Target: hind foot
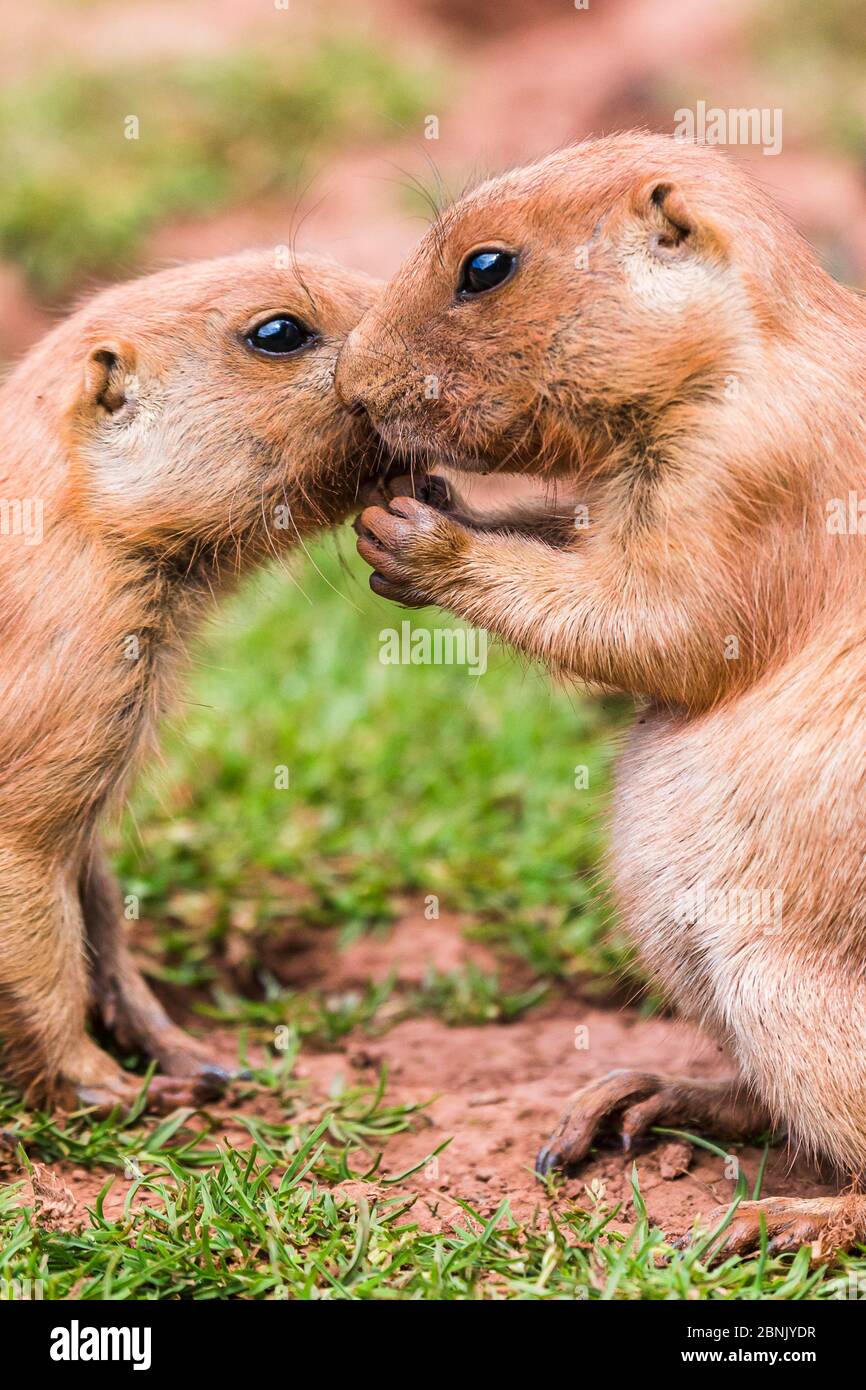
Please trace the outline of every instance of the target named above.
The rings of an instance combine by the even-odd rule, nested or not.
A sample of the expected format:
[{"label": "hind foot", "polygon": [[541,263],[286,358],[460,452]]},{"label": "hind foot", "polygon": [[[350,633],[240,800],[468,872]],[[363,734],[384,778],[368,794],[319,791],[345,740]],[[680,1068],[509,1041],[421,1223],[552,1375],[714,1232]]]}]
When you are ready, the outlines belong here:
[{"label": "hind foot", "polygon": [[[157,1062],[163,1077],[154,1078],[154,1084],[169,1078],[184,1078],[197,1085],[200,1095],[211,1097],[219,1093],[236,1075],[215,1058],[208,1044],[195,1039],[172,1021],[151,990],[125,948],[120,949],[110,971],[98,962],[92,987],[93,1001],[105,1027],[111,1031],[121,1047],[136,1051]],[[172,1088],[162,1087],[168,1095]]]},{"label": "hind foot", "polygon": [[541,1177],[555,1169],[573,1168],[585,1158],[591,1146],[607,1134],[618,1133],[625,1153],[630,1152],[636,1140],[655,1126],[692,1126],[733,1139],[745,1138],[770,1128],[770,1118],[763,1108],[743,1094],[737,1081],[705,1082],[619,1069],[581,1088],[570,1098],[556,1130],[538,1154],[536,1171]]},{"label": "hind foot", "polygon": [[[59,1076],[48,1078],[47,1084],[31,1088],[35,1099],[59,1102],[65,1109],[94,1108],[101,1117],[117,1109],[124,1113],[130,1112],[137,1103],[144,1084],[143,1078],[122,1070],[112,1058],[88,1038],[84,1036],[72,1055],[65,1058]],[[165,1114],[182,1107],[197,1108],[221,1095],[224,1083],[201,1077],[173,1077],[156,1075],[150,1080],[143,1108],[150,1113]]]},{"label": "hind foot", "polygon": [[[781,1197],[742,1202],[712,1253],[713,1261],[760,1250],[764,1231],[769,1253],[774,1255],[794,1251],[804,1245],[813,1246],[813,1256],[822,1259],[866,1241],[866,1197],[858,1195],[800,1199]],[[710,1213],[701,1223],[707,1232],[721,1225],[729,1209],[722,1207]],[[705,1233],[690,1234],[672,1242],[675,1248],[685,1249]]]},{"label": "hind foot", "polygon": [[[224,1085],[189,1077],[173,1077],[156,1075],[150,1079],[144,1104],[144,1112],[165,1115],[182,1108],[198,1109],[223,1094]],[[75,1100],[77,1107],[94,1109],[98,1117],[105,1117],[118,1108],[125,1114],[130,1112],[138,1101],[143,1085],[143,1079],[121,1071],[116,1077],[96,1083],[78,1083],[75,1087]]]}]

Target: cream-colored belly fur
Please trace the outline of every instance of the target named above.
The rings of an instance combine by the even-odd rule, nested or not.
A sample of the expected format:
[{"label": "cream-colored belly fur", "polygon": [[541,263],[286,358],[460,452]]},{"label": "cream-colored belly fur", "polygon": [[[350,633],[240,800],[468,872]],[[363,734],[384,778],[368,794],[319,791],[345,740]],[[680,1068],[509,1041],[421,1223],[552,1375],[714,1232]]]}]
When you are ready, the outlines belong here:
[{"label": "cream-colored belly fur", "polygon": [[682,1013],[698,1020],[729,1049],[748,1084],[801,1144],[852,1169],[866,1164],[866,686],[860,674],[861,654],[848,650],[816,660],[814,650],[730,704],[690,721],[651,711],[639,717],[621,762],[614,811],[611,861],[623,921],[650,970]]}]

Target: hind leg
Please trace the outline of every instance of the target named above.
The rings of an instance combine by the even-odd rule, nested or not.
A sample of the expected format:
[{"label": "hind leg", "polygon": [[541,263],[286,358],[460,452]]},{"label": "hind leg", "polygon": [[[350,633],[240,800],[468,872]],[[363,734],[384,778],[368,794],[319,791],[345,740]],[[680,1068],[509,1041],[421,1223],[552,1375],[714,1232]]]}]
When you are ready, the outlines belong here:
[{"label": "hind leg", "polygon": [[[4,1041],[3,1066],[32,1103],[96,1106],[101,1112],[132,1105],[141,1089],[141,1079],[128,1075],[86,1035],[89,988],[82,919],[75,875],[66,867],[14,847],[0,847],[0,1033]],[[164,1084],[150,1087],[148,1101],[152,1108],[172,1108],[182,1101]]]},{"label": "hind leg", "polygon": [[80,881],[80,896],[90,960],[92,994],[102,1022],[113,1034],[121,1046],[140,1051],[156,1061],[167,1076],[188,1079],[194,1083],[199,1098],[219,1094],[232,1075],[213,1059],[206,1045],[191,1037],[172,1021],[152,992],[131,957],[124,936],[120,891],[101,849],[95,847],[82,870]]},{"label": "hind leg", "polygon": [[[859,962],[850,969],[829,951],[816,958],[797,947],[797,930],[807,931],[791,911],[782,945],[773,931],[757,932],[748,925],[749,957],[733,943],[727,965],[730,974],[716,983],[728,1002],[729,1043],[740,1064],[760,1094],[773,1098],[774,1108],[783,1119],[795,1145],[853,1177],[849,1189],[837,1197],[775,1197],[741,1203],[721,1239],[716,1257],[759,1249],[764,1231],[773,1254],[811,1244],[818,1258],[866,1242],[866,1044],[866,991]],[[725,1213],[713,1212],[702,1224],[713,1230]]]},{"label": "hind leg", "polygon": [[56,1100],[74,1104],[78,1084],[99,1086],[122,1082],[121,1070],[87,1038],[85,1026],[87,1003],[87,979],[79,905],[61,869],[10,848],[0,849],[0,1030],[4,1043],[4,1067],[29,1098],[50,1103]]}]

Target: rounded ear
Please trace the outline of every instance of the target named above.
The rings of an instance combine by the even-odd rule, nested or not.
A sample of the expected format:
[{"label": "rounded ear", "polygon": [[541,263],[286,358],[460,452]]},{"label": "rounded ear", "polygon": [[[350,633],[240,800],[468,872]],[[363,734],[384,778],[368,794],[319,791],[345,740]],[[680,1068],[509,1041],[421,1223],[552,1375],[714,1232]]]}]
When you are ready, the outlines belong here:
[{"label": "rounded ear", "polygon": [[707,220],[698,215],[679,186],[673,182],[654,178],[640,189],[637,196],[638,210],[649,226],[649,247],[652,253],[663,258],[691,249],[718,252],[722,250],[721,238]]},{"label": "rounded ear", "polygon": [[126,341],[106,340],[90,350],[84,368],[82,387],[78,402],[79,411],[83,414],[114,416],[131,402],[129,388],[136,366],[136,355],[134,347]]}]

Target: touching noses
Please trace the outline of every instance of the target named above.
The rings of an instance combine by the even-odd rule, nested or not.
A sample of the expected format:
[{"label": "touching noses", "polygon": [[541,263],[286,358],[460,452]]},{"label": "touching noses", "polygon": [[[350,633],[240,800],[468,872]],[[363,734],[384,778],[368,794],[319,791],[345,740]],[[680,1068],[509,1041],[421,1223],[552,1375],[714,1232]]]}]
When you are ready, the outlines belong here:
[{"label": "touching noses", "polygon": [[341,403],[355,412],[362,412],[366,407],[366,400],[364,392],[365,380],[363,365],[364,352],[361,325],[357,325],[348,335],[339,354],[336,367],[334,383],[336,394]]}]

